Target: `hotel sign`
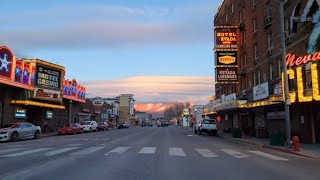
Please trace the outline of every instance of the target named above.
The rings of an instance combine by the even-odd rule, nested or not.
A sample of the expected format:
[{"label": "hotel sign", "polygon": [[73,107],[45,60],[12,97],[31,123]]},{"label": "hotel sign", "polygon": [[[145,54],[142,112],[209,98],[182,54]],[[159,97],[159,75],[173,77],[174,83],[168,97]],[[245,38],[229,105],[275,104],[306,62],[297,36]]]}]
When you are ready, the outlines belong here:
[{"label": "hotel sign", "polygon": [[40,65],[37,65],[36,79],[35,85],[39,87],[47,88],[61,91],[61,74],[62,74],[60,70],[58,70]]},{"label": "hotel sign", "polygon": [[238,48],[237,41],[237,29],[235,28],[230,28],[226,27],[228,28],[216,28],[215,31],[215,47],[216,49],[223,48],[221,49],[231,48],[235,49]]},{"label": "hotel sign", "polygon": [[221,65],[237,65],[237,51],[218,51],[216,52],[217,56],[217,61],[216,61],[218,66]]},{"label": "hotel sign", "polygon": [[237,67],[216,67],[216,82],[219,83],[237,83],[238,81]]}]

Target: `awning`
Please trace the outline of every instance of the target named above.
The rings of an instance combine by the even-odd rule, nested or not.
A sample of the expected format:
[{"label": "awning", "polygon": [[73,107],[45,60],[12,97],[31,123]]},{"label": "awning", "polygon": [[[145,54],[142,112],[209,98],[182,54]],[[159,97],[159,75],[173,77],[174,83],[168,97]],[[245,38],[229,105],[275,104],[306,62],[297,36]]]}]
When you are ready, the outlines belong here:
[{"label": "awning", "polygon": [[65,109],[65,106],[53,104],[45,103],[38,102],[34,101],[26,100],[12,100],[11,103],[12,104],[26,105],[43,107],[51,108],[56,109]]},{"label": "awning", "polygon": [[273,99],[266,99],[268,100],[263,100],[249,103],[243,104],[238,107],[243,108],[251,108],[263,106],[278,104],[281,104],[282,102],[273,101]]}]

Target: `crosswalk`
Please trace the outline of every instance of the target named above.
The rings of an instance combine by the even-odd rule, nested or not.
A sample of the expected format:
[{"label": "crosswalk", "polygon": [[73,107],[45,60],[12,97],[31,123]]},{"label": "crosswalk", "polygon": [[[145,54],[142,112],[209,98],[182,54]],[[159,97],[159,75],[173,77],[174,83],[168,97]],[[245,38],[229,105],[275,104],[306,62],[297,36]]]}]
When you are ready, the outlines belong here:
[{"label": "crosswalk", "polygon": [[67,146],[57,148],[49,147],[36,148],[32,149],[26,147],[12,148],[0,150],[0,162],[2,158],[11,158],[24,156],[31,155],[50,157],[63,154],[63,155],[76,156],[84,156],[89,155],[95,153],[107,156],[120,156],[126,153],[135,153],[138,155],[155,155],[160,153],[164,153],[171,157],[179,157],[181,158],[189,156],[199,156],[199,158],[210,158],[229,157],[233,158],[242,159],[258,156],[264,158],[277,161],[288,161],[289,159],[281,157],[275,155],[260,151],[247,150],[225,149],[216,149],[212,150],[207,148],[191,148],[183,149],[179,147],[168,147],[166,151],[163,148],[151,147],[150,146],[146,147],[117,147],[109,149],[107,146],[98,146],[87,147],[73,146],[75,147]]}]

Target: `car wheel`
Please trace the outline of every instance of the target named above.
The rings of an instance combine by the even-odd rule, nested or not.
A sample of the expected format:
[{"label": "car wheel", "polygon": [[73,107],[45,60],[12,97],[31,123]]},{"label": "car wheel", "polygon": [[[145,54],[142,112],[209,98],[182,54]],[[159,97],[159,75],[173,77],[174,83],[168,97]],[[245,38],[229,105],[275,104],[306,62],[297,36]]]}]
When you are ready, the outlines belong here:
[{"label": "car wheel", "polygon": [[13,132],[11,135],[11,141],[16,142],[18,140],[19,136],[18,132]]},{"label": "car wheel", "polygon": [[215,131],[211,134],[214,136],[217,136],[217,131]]},{"label": "car wheel", "polygon": [[34,139],[39,139],[40,137],[40,131],[37,130],[34,135]]}]

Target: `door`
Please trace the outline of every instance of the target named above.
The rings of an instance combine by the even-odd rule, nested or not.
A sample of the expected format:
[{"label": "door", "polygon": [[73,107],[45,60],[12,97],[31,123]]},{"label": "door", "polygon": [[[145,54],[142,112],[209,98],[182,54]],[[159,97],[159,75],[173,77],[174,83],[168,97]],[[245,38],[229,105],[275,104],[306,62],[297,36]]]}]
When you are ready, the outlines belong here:
[{"label": "door", "polygon": [[25,138],[29,136],[30,132],[28,131],[30,131],[27,125],[27,123],[22,123],[19,131],[19,137],[21,138]]}]

